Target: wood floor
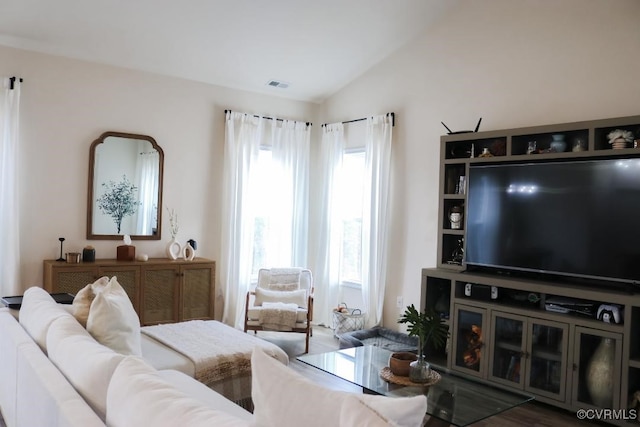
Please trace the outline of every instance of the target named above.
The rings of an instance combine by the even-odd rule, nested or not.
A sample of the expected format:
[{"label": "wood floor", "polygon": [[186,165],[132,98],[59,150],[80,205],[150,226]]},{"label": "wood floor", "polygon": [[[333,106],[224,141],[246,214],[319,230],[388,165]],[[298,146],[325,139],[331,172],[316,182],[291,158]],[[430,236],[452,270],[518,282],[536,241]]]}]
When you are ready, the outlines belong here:
[{"label": "wood floor", "polygon": [[[567,427],[604,425],[599,423],[578,420],[574,413],[537,402],[531,402],[479,422],[473,424],[472,427]],[[361,388],[344,380],[328,374],[296,360],[296,356],[302,354],[304,350],[304,339],[302,335],[294,334],[271,333],[261,332],[258,336],[276,343],[290,355],[290,367],[311,380],[315,383],[331,389],[361,393]],[[314,329],[314,333],[310,345],[310,353],[321,353],[338,349],[338,340],[333,338],[331,330],[319,327]]]}]

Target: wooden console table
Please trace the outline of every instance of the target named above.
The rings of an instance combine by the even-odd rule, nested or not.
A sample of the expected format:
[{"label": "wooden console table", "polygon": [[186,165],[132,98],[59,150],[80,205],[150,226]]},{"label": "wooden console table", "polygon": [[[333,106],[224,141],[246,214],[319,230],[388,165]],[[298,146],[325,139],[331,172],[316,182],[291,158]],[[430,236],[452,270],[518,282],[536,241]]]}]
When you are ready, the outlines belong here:
[{"label": "wooden console table", "polygon": [[192,261],[155,258],[147,261],[119,261],[112,259],[100,259],[93,263],[85,262],[75,264],[52,260],[44,260],[44,289],[51,293],[66,293],[75,294],[85,286],[103,276],[115,276],[127,293],[140,319],[142,325],[177,322],[198,319],[210,320],[214,318],[215,276],[215,261],[197,257]]}]

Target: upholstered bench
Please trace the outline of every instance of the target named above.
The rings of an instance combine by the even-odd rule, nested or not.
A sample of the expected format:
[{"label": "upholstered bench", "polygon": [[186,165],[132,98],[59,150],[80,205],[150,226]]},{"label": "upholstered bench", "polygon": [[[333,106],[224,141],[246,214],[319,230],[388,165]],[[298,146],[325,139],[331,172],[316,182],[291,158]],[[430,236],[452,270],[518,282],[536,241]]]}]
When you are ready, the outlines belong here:
[{"label": "upholstered bench", "polygon": [[346,348],[368,345],[378,346],[393,351],[417,351],[419,341],[417,337],[411,337],[406,334],[381,327],[374,327],[374,328],[349,332],[339,335],[339,345],[341,349]]}]

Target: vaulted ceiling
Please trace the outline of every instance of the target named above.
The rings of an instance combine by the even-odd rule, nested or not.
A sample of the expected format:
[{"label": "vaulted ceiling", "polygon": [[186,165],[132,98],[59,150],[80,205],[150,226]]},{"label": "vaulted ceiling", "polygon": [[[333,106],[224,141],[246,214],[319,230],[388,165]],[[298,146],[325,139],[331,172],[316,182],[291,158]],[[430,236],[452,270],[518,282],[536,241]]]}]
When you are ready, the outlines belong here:
[{"label": "vaulted ceiling", "polygon": [[[313,102],[321,102],[380,61],[423,32],[455,4],[452,0],[104,0],[0,0],[0,45],[13,47],[140,70],[228,87]],[[271,79],[290,85],[285,89],[267,85]]]}]

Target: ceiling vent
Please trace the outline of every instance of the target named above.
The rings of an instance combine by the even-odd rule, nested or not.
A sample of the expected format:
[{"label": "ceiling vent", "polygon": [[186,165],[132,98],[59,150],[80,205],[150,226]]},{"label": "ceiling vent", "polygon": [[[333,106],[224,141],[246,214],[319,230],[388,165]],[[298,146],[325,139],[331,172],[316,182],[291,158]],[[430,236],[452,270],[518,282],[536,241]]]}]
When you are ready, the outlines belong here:
[{"label": "ceiling vent", "polygon": [[289,87],[290,85],[289,83],[281,81],[275,80],[271,80],[267,82],[267,85],[272,87],[276,87],[281,89],[285,89]]}]

